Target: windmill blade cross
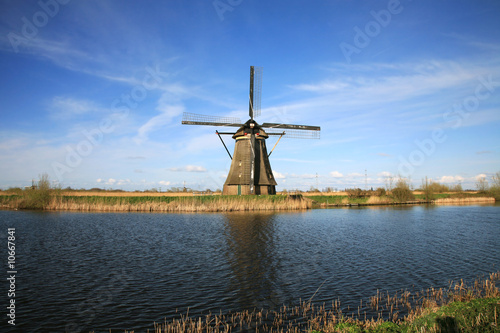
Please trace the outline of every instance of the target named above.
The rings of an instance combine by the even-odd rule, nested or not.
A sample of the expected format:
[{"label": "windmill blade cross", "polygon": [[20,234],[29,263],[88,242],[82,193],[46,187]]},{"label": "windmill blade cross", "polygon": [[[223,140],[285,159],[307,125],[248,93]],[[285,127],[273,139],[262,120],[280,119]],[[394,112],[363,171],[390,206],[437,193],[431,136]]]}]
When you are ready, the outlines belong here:
[{"label": "windmill blade cross", "polygon": [[224,117],[212,116],[183,112],[182,124],[193,125],[199,125],[220,126],[239,127],[243,126],[240,119],[233,117]]}]

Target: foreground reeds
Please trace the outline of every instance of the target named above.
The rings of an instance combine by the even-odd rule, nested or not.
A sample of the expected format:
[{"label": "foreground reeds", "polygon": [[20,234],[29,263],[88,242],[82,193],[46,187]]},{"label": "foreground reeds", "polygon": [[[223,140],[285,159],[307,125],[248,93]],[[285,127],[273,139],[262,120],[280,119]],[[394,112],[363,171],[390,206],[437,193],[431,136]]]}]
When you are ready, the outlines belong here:
[{"label": "foreground reeds", "polygon": [[261,332],[322,332],[326,333],[337,332],[499,332],[500,294],[495,284],[500,278],[500,272],[489,274],[489,278],[478,280],[469,285],[462,280],[451,284],[447,289],[429,289],[416,292],[404,290],[393,295],[379,292],[364,304],[362,300],[356,312],[345,312],[339,301],[333,301],[331,305],[315,305],[310,302],[301,302],[299,306],[293,307],[282,306],[278,311],[247,311],[225,314],[208,314],[198,318],[189,317],[189,312],[176,319],[154,324],[154,333],[192,333]]}]

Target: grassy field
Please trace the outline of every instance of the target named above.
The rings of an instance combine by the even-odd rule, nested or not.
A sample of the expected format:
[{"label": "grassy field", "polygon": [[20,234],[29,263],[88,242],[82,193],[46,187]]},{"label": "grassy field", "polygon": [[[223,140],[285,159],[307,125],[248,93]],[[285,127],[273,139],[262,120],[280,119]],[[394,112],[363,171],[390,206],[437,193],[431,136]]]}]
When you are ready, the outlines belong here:
[{"label": "grassy field", "polygon": [[238,312],[227,314],[208,314],[204,317],[192,318],[187,314],[177,319],[153,325],[155,333],[179,332],[211,332],[215,333],[240,331],[263,332],[320,332],[324,333],[347,332],[500,332],[500,294],[496,284],[500,278],[500,272],[490,274],[488,278],[480,279],[468,284],[462,280],[449,285],[446,289],[431,288],[426,290],[416,291],[403,290],[394,294],[379,292],[364,303],[360,300],[358,309],[346,310],[337,299],[329,305],[314,305],[308,300],[295,307],[282,306],[278,311],[259,310]]}]

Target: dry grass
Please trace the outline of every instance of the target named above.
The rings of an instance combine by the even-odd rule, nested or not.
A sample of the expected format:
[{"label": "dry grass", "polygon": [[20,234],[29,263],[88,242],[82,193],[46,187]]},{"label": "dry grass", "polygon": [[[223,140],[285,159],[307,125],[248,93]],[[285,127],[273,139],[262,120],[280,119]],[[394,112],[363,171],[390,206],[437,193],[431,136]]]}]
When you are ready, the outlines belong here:
[{"label": "dry grass", "polygon": [[[308,209],[312,208],[312,201],[300,196],[227,196],[171,197],[163,199],[156,197],[122,197],[100,196],[70,196],[59,195],[52,197],[49,203],[42,208],[45,210],[63,211],[108,212],[220,212],[243,211],[275,211]],[[24,206],[24,198],[19,197],[11,199],[6,206],[13,209],[28,208]]]},{"label": "dry grass", "polygon": [[[196,193],[188,192],[140,192],[102,191],[63,191],[63,196],[92,196],[115,197],[191,197],[196,195]],[[213,193],[210,195],[219,195],[221,194]]]},{"label": "dry grass", "polygon": [[467,198],[442,198],[434,200],[434,203],[442,205],[451,204],[455,205],[456,204],[464,204],[485,203],[495,203],[495,198],[491,197],[469,197]]},{"label": "dry grass", "polygon": [[302,195],[307,197],[308,196],[347,196],[348,194],[349,193],[343,191],[341,192],[301,192]]},{"label": "dry grass", "polygon": [[389,204],[393,202],[390,198],[387,197],[371,196],[370,197],[366,203],[369,204],[379,205],[384,204]]}]

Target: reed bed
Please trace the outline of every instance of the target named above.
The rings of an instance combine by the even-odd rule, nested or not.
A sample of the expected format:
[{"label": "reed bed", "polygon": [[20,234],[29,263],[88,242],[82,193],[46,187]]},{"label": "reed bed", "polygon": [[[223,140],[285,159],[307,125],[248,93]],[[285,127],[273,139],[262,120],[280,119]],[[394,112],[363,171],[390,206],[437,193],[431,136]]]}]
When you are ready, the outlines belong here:
[{"label": "reed bed", "polygon": [[[312,201],[300,196],[222,196],[174,197],[144,196],[139,197],[91,196],[69,196],[60,195],[52,197],[50,201],[41,209],[58,211],[62,210],[73,211],[96,212],[220,212],[243,211],[293,210],[308,209],[312,208]],[[3,204],[8,208],[19,209],[30,209],[30,207],[25,205],[24,197],[18,196],[4,200]]]},{"label": "reed bed", "polygon": [[309,196],[306,198],[313,200],[315,207],[355,206],[387,205],[421,204],[437,204],[441,205],[450,204],[457,204],[461,205],[472,204],[490,204],[496,201],[494,197],[480,196],[473,196],[471,193],[466,196],[452,197],[446,197],[449,194],[437,194],[445,197],[437,198],[434,200],[425,200],[417,195],[416,199],[407,201],[398,201],[389,196],[379,196],[373,195],[369,197],[354,198],[346,196],[341,196],[337,195],[333,196],[320,195],[314,196]]},{"label": "reed bed", "polygon": [[[318,305],[301,301],[299,306],[291,307],[283,306],[278,310],[245,311],[226,314],[209,314],[194,318],[189,316],[189,312],[185,315],[180,315],[179,318],[154,324],[153,333],[218,333],[241,332],[322,332],[326,333],[345,332],[447,332],[445,324],[451,322],[453,331],[500,332],[499,320],[500,312],[500,293],[495,284],[500,278],[500,272],[490,274],[488,278],[478,279],[469,285],[465,281],[451,282],[448,288],[431,288],[417,292],[403,290],[394,294],[378,292],[365,303],[361,300],[358,309],[354,311],[344,309],[339,300],[335,300],[328,307],[324,304]],[[486,304],[483,310],[469,314],[470,308],[482,309],[478,302]]]},{"label": "reed bed", "polygon": [[370,196],[367,201],[366,203],[369,204],[375,204],[377,205],[388,204],[392,203],[392,200],[389,198],[385,196]]},{"label": "reed bed", "polygon": [[440,198],[433,201],[435,202],[433,203],[442,205],[449,204],[464,204],[485,203],[493,203],[496,201],[494,197],[467,197],[463,198]]}]

